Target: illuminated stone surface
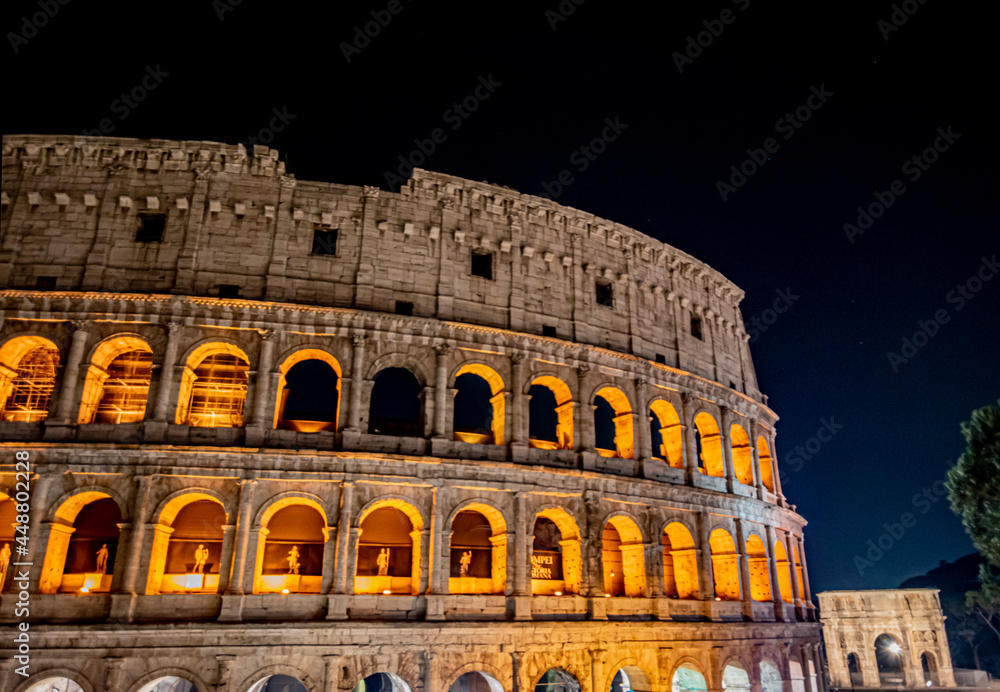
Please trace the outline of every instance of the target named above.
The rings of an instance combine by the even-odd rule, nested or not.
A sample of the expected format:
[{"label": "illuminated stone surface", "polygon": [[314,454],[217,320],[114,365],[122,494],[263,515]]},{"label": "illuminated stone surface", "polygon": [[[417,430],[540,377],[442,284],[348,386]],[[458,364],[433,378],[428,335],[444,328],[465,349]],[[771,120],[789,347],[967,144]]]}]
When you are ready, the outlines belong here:
[{"label": "illuminated stone surface", "polygon": [[[270,675],[291,674],[311,692],[346,690],[381,672],[413,690],[446,691],[463,675],[480,671],[506,690],[530,691],[540,679],[576,678],[583,691],[608,690],[617,674],[635,690],[666,690],[704,683],[710,689],[806,680],[819,666],[819,628],[812,609],[802,538],[805,522],[783,496],[774,451],[775,416],[758,390],[738,304],[743,292],[706,264],[622,225],[502,187],[419,170],[400,192],[293,180],[273,150],[211,143],[9,135],[3,143],[3,242],[0,248],[0,397],[24,402],[24,413],[0,421],[0,439],[31,455],[32,685],[60,675],[91,691],[137,692],[163,678],[183,678],[203,691],[246,692]],[[113,502],[121,519],[93,540],[116,541],[103,592],[80,595],[66,567],[88,505]],[[532,385],[548,390],[549,428],[529,413]],[[0,503],[0,541],[12,539],[13,502]],[[325,405],[306,400],[302,381],[325,382]],[[188,580],[200,544],[208,549],[203,578]],[[15,492],[14,466],[5,465],[0,480],[6,497]],[[34,352],[53,367],[21,371],[22,362]],[[13,592],[0,600],[2,622],[13,623]],[[456,423],[468,406],[486,413],[480,423]],[[1,672],[8,677],[10,639],[4,640]],[[298,574],[288,574],[291,547],[298,548]],[[459,556],[472,552],[464,578]]]}]

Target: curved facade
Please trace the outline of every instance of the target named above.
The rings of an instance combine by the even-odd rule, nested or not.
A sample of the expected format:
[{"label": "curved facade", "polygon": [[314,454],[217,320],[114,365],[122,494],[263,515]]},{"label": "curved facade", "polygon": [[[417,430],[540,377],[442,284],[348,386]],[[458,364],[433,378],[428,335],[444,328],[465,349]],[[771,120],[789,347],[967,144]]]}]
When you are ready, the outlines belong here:
[{"label": "curved facade", "polygon": [[148,692],[167,679],[187,680],[199,691],[260,692],[287,675],[311,692],[365,689],[457,692],[555,690],[822,689],[819,631],[811,605],[801,518],[782,496],[773,435],[776,417],[757,387],[738,304],[743,293],[706,264],[629,228],[502,187],[419,170],[399,192],[294,180],[272,150],[212,143],[45,136],[7,136],[3,142],[0,364],[0,434],[6,454],[0,474],[0,542],[26,549],[12,561],[29,562],[29,616],[13,616],[22,589],[11,566],[0,605],[3,623],[31,622],[30,678],[12,672],[20,663],[5,656],[7,691],[46,689],[46,680],[68,678],[84,690]]}]

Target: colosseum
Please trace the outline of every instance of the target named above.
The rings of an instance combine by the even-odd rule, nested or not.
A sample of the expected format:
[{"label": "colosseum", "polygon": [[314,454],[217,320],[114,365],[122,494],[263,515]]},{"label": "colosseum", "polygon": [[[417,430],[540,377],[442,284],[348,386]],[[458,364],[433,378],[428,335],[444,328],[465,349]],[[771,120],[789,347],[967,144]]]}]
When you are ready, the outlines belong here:
[{"label": "colosseum", "polygon": [[400,191],[295,180],[272,149],[205,142],[29,135],[3,138],[0,370],[0,550],[6,552],[0,692],[658,692],[687,690],[822,691],[822,656],[803,543],[804,520],[782,494],[775,452],[775,416],[757,383],[739,307],[744,292],[705,263],[626,226],[497,185],[416,169]]}]

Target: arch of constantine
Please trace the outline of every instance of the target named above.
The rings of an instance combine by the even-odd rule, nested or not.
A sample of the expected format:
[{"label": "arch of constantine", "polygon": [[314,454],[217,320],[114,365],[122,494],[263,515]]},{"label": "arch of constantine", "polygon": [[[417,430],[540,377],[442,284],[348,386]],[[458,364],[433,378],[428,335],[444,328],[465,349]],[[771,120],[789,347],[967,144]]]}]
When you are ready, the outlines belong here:
[{"label": "arch of constantine", "polygon": [[[738,305],[744,293],[708,265],[625,226],[502,187],[418,170],[400,191],[294,180],[273,150],[204,142],[9,135],[3,141],[0,361],[0,544],[21,550],[12,561],[30,564],[26,591],[8,569],[0,600],[4,631],[25,620],[32,634],[27,678],[7,636],[2,644],[1,692],[432,692],[756,690],[822,690],[819,625],[812,607],[801,517],[783,495],[775,448],[775,416],[758,388]],[[15,604],[27,594],[31,613],[15,616]]]}]

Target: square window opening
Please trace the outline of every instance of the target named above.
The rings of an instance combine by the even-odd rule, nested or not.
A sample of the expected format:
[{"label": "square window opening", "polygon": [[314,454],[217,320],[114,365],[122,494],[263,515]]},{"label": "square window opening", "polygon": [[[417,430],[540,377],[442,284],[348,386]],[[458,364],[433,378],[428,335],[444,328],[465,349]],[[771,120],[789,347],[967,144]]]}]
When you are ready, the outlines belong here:
[{"label": "square window opening", "polygon": [[323,230],[321,229],[314,229],[311,254],[316,255],[337,255],[338,237],[338,229]]},{"label": "square window opening", "polygon": [[542,336],[548,337],[557,338],[557,334],[556,327],[551,325],[543,325],[542,330]]},{"label": "square window opening", "polygon": [[481,277],[487,279],[493,279],[493,253],[487,252],[473,252],[471,258],[471,271],[472,275]]},{"label": "square window opening", "polygon": [[230,299],[240,298],[240,288],[238,285],[224,284],[219,284],[219,298]]},{"label": "square window opening", "polygon": [[414,305],[413,302],[403,301],[395,301],[395,314],[407,316],[412,316],[413,314]]},{"label": "square window opening", "polygon": [[598,305],[610,307],[614,307],[613,286],[611,283],[603,282],[596,282],[596,300]]},{"label": "square window opening", "polygon": [[160,213],[153,214],[141,213],[138,216],[138,225],[135,237],[135,241],[141,243],[162,242],[165,226],[166,214]]},{"label": "square window opening", "polygon": [[701,318],[696,316],[691,316],[690,329],[692,336],[698,339],[703,339],[702,326],[702,322]]},{"label": "square window opening", "polygon": [[46,276],[38,276],[36,279],[36,283],[35,288],[41,290],[54,290],[56,286],[56,277]]},{"label": "square window opening", "polygon": [[666,358],[664,354],[658,353],[656,354],[655,355],[655,362],[659,364],[666,364]]}]

